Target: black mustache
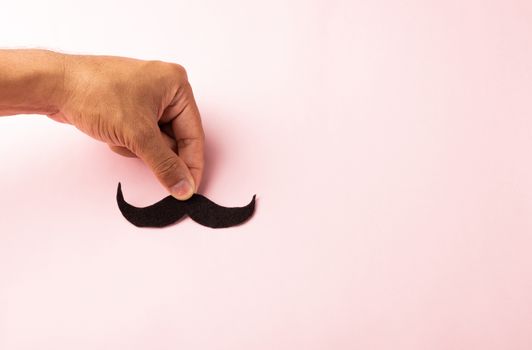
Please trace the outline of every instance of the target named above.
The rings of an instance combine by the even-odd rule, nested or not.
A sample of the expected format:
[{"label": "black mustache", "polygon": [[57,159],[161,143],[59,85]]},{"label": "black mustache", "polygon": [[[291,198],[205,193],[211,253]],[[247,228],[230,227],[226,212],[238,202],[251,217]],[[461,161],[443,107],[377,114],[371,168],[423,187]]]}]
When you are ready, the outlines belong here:
[{"label": "black mustache", "polygon": [[116,196],[119,209],[125,218],[134,225],[140,227],[164,227],[174,223],[186,215],[187,215],[196,222],[202,225],[213,228],[223,228],[238,225],[246,221],[253,215],[255,207],[255,194],[250,203],[243,207],[224,207],[217,204],[205,197],[199,194],[195,194],[189,199],[185,201],[178,200],[171,196],[166,197],[155,204],[142,208],[133,206],[126,202],[123,195],[120,182],[119,182]]}]

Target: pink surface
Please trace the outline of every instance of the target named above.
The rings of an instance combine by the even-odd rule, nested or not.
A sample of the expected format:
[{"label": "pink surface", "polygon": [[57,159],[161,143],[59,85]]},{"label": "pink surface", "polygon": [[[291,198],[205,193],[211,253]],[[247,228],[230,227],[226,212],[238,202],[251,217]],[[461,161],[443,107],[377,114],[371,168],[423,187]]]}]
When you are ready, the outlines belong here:
[{"label": "pink surface", "polygon": [[119,180],[132,204],[147,205],[166,194],[140,161],[123,158],[69,126],[36,116],[0,117],[0,349],[130,349],[265,349],[532,349],[532,4],[529,0],[471,1],[213,1],[155,1],[145,2],[92,1],[74,5],[66,1],[25,1],[2,4],[0,47],[49,47],[72,52],[113,54],[176,61],[187,67],[203,116],[208,142],[208,167],[202,192],[223,205],[241,205],[258,193],[257,215],[237,229],[211,230],[189,220],[162,230],[136,229],[119,214],[114,197]]}]

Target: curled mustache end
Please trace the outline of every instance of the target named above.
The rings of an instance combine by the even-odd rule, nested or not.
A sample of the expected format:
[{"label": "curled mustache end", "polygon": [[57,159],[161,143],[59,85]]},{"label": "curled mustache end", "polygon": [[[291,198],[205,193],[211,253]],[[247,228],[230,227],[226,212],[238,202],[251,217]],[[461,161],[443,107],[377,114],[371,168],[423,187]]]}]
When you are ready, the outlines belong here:
[{"label": "curled mustache end", "polygon": [[256,194],[249,203],[243,207],[224,207],[217,204],[202,195],[195,194],[189,199],[185,201],[178,200],[171,196],[166,197],[155,204],[142,208],[133,206],[125,201],[120,184],[119,182],[116,197],[119,209],[124,217],[135,226],[142,227],[164,227],[172,224],[176,222],[186,215],[196,222],[204,226],[215,228],[222,228],[236,226],[248,220],[254,214]]}]

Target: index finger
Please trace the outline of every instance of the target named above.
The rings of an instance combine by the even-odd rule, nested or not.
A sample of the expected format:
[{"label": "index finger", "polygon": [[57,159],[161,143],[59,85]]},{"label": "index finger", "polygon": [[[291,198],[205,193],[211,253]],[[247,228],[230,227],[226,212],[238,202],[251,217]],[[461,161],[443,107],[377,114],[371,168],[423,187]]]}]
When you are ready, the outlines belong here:
[{"label": "index finger", "polygon": [[202,178],[204,166],[204,133],[198,108],[193,97],[191,87],[187,98],[188,102],[180,113],[176,115],[171,121],[172,128],[177,145],[178,155],[182,159],[189,169],[195,182],[195,192],[198,189]]}]

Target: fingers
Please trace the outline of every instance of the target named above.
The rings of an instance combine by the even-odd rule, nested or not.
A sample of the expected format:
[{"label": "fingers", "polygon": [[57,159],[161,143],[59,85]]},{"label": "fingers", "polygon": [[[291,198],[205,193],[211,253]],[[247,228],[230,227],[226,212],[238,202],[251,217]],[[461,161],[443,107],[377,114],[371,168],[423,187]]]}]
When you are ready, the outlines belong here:
[{"label": "fingers", "polygon": [[134,142],[135,154],[145,162],[161,183],[174,197],[181,200],[185,200],[189,198],[193,195],[195,187],[194,179],[185,163],[165,142],[163,137],[158,130],[149,131],[143,130],[140,134],[136,136]]},{"label": "fingers", "polygon": [[172,103],[164,112],[161,119],[166,125],[170,124],[172,129],[172,133],[177,144],[178,154],[188,167],[195,181],[197,191],[201,182],[204,166],[204,132],[202,127],[200,114],[195,102],[191,86],[187,83],[182,88]]},{"label": "fingers", "polygon": [[178,153],[180,157],[190,170],[195,182],[197,190],[201,182],[204,166],[204,132],[201,123],[199,112],[195,104],[187,106],[179,116],[172,120],[172,127],[177,145]]},{"label": "fingers", "polygon": [[[131,151],[127,148],[122,146],[112,145],[114,144],[108,144],[109,148],[114,152],[122,156],[127,157],[133,158],[137,157],[136,154]],[[161,132],[161,135],[166,145],[169,147],[176,153],[178,152],[177,148],[177,144],[174,138],[169,136],[165,132]]]}]

